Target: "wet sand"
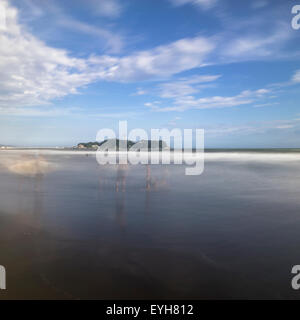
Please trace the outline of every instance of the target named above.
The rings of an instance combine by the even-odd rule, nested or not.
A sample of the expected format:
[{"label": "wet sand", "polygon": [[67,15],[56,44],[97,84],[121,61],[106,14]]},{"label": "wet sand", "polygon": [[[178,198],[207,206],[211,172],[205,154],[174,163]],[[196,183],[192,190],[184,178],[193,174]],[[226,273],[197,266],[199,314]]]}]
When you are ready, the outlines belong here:
[{"label": "wet sand", "polygon": [[275,158],[251,155],[247,160],[244,155],[216,154],[206,161],[204,173],[200,176],[185,176],[183,166],[98,166],[94,155],[82,155],[27,152],[26,161],[42,159],[44,169],[30,174],[24,174],[9,169],[8,165],[24,160],[24,154],[16,152],[0,152],[0,264],[7,268],[7,291],[0,291],[0,299],[162,299],[173,298],[188,299],[256,298],[260,299],[299,298],[298,292],[291,289],[291,267],[300,263],[299,243],[300,219],[300,161],[288,154],[289,161],[281,155]]}]

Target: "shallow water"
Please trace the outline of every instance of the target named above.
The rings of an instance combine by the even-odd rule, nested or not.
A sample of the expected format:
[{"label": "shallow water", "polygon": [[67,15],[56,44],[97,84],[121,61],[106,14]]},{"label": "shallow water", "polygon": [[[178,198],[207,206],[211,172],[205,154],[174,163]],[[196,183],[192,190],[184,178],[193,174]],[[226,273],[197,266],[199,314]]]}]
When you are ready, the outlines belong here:
[{"label": "shallow water", "polygon": [[[94,155],[60,153],[24,152],[0,152],[0,264],[7,268],[7,291],[0,291],[0,299],[12,298],[23,299],[62,299],[189,298],[193,299],[226,298],[300,298],[300,292],[291,289],[291,267],[300,263],[299,241],[300,237],[300,155],[278,153],[272,156],[261,153],[213,153],[207,154],[204,173],[199,176],[185,176],[184,166],[144,166],[98,166]],[[45,170],[39,173],[33,170],[33,174],[21,174],[20,160],[27,163],[24,170],[28,170],[31,159],[37,159],[42,158]],[[9,169],[17,164],[18,172]]]}]

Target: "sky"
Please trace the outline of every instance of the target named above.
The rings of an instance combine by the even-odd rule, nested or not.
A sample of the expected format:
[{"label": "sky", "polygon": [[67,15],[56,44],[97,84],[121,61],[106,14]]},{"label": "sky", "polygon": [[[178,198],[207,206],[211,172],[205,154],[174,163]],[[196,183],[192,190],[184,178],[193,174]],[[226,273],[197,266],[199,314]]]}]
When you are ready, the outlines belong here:
[{"label": "sky", "polygon": [[19,146],[71,146],[83,141],[95,141],[98,130],[105,128],[117,129],[119,120],[127,120],[129,129],[142,128],[148,131],[153,128],[205,129],[205,146],[209,148],[261,148],[300,147],[300,30],[292,29],[292,9],[300,0],[254,0],[250,1],[222,0],[12,0],[0,0],[0,144]]}]

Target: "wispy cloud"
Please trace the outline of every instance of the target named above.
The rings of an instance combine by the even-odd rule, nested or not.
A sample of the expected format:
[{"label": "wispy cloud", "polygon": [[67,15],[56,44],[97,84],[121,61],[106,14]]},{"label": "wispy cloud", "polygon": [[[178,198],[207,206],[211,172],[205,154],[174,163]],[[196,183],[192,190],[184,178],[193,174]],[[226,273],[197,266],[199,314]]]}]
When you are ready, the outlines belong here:
[{"label": "wispy cloud", "polygon": [[91,5],[95,13],[102,16],[112,18],[116,18],[120,16],[122,12],[122,6],[120,1],[118,0],[89,0],[88,5]]},{"label": "wispy cloud", "polygon": [[105,40],[103,48],[107,53],[115,54],[120,53],[123,47],[123,38],[118,34],[109,30],[84,23],[66,16],[62,16],[61,18],[57,19],[57,24],[65,28],[75,31],[75,30],[83,33],[101,38]]},{"label": "wispy cloud", "polygon": [[253,1],[251,4],[252,8],[254,9],[258,9],[263,8],[269,5],[269,1],[267,0],[255,0],[257,1]]},{"label": "wispy cloud", "polygon": [[27,7],[28,11],[30,11],[30,15],[26,15],[25,21],[26,20],[30,20],[34,18],[38,18],[43,16],[45,12],[44,11],[39,5],[38,6],[34,0],[24,0],[22,1],[25,7]]},{"label": "wispy cloud", "polygon": [[[36,20],[42,24],[45,18],[51,22],[47,26],[47,34],[51,34],[53,29],[57,32],[71,31],[75,33],[81,33],[87,35],[97,41],[102,51],[112,54],[119,54],[123,48],[124,42],[123,36],[121,36],[119,32],[111,31],[110,28],[98,24],[96,25],[81,21],[71,15],[70,11],[65,10],[62,6],[59,1],[22,0],[21,5],[22,5],[21,16],[21,22],[31,22],[32,20]],[[99,10],[103,7],[119,7],[117,1],[112,1],[90,0],[84,2],[85,8],[89,8],[90,13],[95,15],[99,11],[104,14],[107,10]]]},{"label": "wispy cloud", "polygon": [[184,38],[171,43],[159,46],[149,50],[135,52],[124,57],[108,56],[95,57],[92,62],[103,68],[102,73],[104,79],[112,81],[131,81],[154,80],[168,78],[181,72],[211,65],[215,65],[251,61],[255,61],[272,60],[295,55],[294,52],[285,53],[282,49],[293,36],[293,35],[287,23],[277,23],[273,30],[268,33],[255,33],[246,32],[242,37],[239,30],[232,32],[217,34],[213,37],[198,36],[189,38]]},{"label": "wispy cloud", "polygon": [[291,119],[289,120],[274,120],[266,122],[267,121],[262,121],[250,123],[243,125],[221,125],[210,127],[205,128],[205,134],[212,136],[236,135],[259,134],[263,134],[269,131],[280,130],[287,130],[296,128],[300,128],[300,119]]},{"label": "wispy cloud", "polygon": [[271,103],[267,103],[255,104],[254,107],[256,108],[267,107],[276,105],[280,105],[279,104],[278,102],[269,102]]},{"label": "wispy cloud", "polygon": [[168,77],[183,71],[203,66],[205,65],[204,61],[209,53],[212,52],[215,46],[213,42],[203,37],[195,37],[193,38],[184,38],[166,45],[162,45],[146,51],[139,51],[130,55],[121,58],[106,56],[94,57],[89,61],[102,68],[101,73],[103,79],[113,81],[130,81],[153,80]]},{"label": "wispy cloud", "polygon": [[177,117],[179,116],[172,118],[167,124],[167,126],[172,127],[174,127],[178,125],[178,123],[181,119],[181,117]]},{"label": "wispy cloud", "polygon": [[141,88],[137,88],[136,92],[131,95],[135,96],[139,96],[147,94],[147,90],[145,90]]},{"label": "wispy cloud", "polygon": [[293,76],[292,78],[292,82],[296,83],[300,83],[300,70],[297,70]]},{"label": "wispy cloud", "polygon": [[[281,46],[289,37],[285,29],[276,28],[274,32],[268,37],[262,35],[258,36],[246,34],[242,37],[235,33],[231,38],[218,36],[212,37],[197,36],[182,39],[147,50],[142,50],[121,56],[105,54],[100,56],[92,55],[88,58],[74,58],[65,50],[51,47],[40,40],[29,32],[18,20],[18,11],[6,1],[2,0],[0,4],[0,10],[6,11],[7,21],[7,30],[1,31],[0,44],[0,106],[35,106],[45,104],[55,99],[61,98],[69,94],[76,94],[80,88],[96,81],[135,82],[145,80],[161,80],[159,87],[159,97],[173,99],[172,105],[164,108],[155,103],[149,106],[158,111],[182,111],[192,108],[198,109],[221,108],[247,104],[254,102],[259,98],[259,91],[249,93],[243,92],[235,96],[225,96],[199,97],[194,96],[202,89],[217,80],[220,75],[199,76],[165,81],[173,76],[184,71],[216,64],[241,61],[275,56],[274,51],[277,46]],[[121,39],[104,29],[92,26],[67,17],[64,21],[59,21],[60,25],[72,29],[106,38],[111,48],[118,51],[122,45]],[[294,83],[300,82],[300,73],[298,70],[292,79]],[[192,1],[203,5],[205,1]],[[143,94],[145,90],[139,90],[137,94]]]},{"label": "wispy cloud", "polygon": [[175,6],[180,6],[188,4],[192,4],[192,5],[200,7],[202,9],[209,9],[213,7],[217,4],[218,0],[168,0]]},{"label": "wispy cloud", "polygon": [[159,93],[160,97],[165,98],[174,98],[180,96],[184,96],[194,94],[198,92],[202,89],[208,86],[207,83],[215,82],[221,75],[200,75],[198,76],[193,76],[186,78],[181,78],[177,80],[170,82],[166,82],[159,85]]},{"label": "wispy cloud", "polygon": [[[18,13],[17,9],[9,5],[7,1],[2,0],[0,3],[0,10],[5,12],[6,18],[6,30],[0,30],[0,107],[11,106],[11,107],[24,106],[35,106],[49,103],[51,100],[64,97],[65,95],[77,93],[77,89],[99,79],[108,77],[110,73],[100,72],[103,70],[102,66],[95,67],[93,63],[88,59],[82,59],[71,57],[67,51],[50,47],[35,37],[22,25],[18,21]],[[77,23],[72,21],[70,26],[89,32],[100,33],[105,31],[95,28],[91,28],[84,24]],[[109,37],[109,33],[105,36]]]},{"label": "wispy cloud", "polygon": [[146,102],[144,105],[147,107],[149,107],[155,110],[159,109],[159,105],[161,104],[161,101],[155,101],[151,102]]},{"label": "wispy cloud", "polygon": [[146,106],[150,107],[153,111],[160,112],[168,112],[173,111],[182,112],[186,110],[193,109],[206,109],[225,108],[250,104],[256,101],[261,98],[265,97],[271,91],[264,89],[254,90],[256,91],[246,90],[235,96],[216,96],[196,98],[195,96],[185,95],[179,95],[175,97],[172,106],[162,107],[156,104],[152,103],[148,103]]},{"label": "wispy cloud", "polygon": [[246,32],[241,36],[237,35],[232,37],[225,36],[226,41],[220,43],[220,61],[228,60],[232,62],[266,59],[268,57],[275,59],[287,54],[283,52],[282,53],[281,48],[292,38],[293,34],[290,29],[290,26],[286,23],[280,23],[276,26],[275,24],[275,29],[268,33],[258,33],[252,32],[250,33]]},{"label": "wispy cloud", "polygon": [[269,87],[277,90],[281,88],[284,88],[294,86],[300,83],[300,70],[296,70],[291,77],[291,78],[286,81],[275,83],[270,84]]},{"label": "wispy cloud", "polygon": [[280,129],[288,129],[293,128],[296,126],[291,124],[288,124],[284,125],[279,125],[273,128]]},{"label": "wispy cloud", "polygon": [[18,22],[18,12],[5,1],[0,1],[0,10],[4,10],[6,14],[6,30],[1,32],[0,43],[0,106],[34,105],[43,104],[52,99],[61,97],[67,94],[76,92],[76,88],[89,83],[92,79],[81,72],[86,66],[85,61],[81,59],[71,58],[65,50],[56,49],[49,47],[26,31]]},{"label": "wispy cloud", "polygon": [[115,113],[102,113],[92,114],[91,116],[94,118],[103,118],[120,119],[125,119],[134,118],[142,114],[141,112],[117,112]]},{"label": "wispy cloud", "polygon": [[53,117],[64,116],[77,115],[81,113],[83,111],[79,108],[49,108],[43,107],[43,108],[21,107],[0,107],[0,115],[2,116],[27,117]]},{"label": "wispy cloud", "polygon": [[[213,50],[214,46],[210,41],[202,37],[188,38],[184,39],[146,51],[140,51],[124,57],[119,57],[106,55],[100,56],[92,56],[86,59],[72,57],[66,50],[53,48],[36,38],[18,22],[18,10],[3,0],[0,4],[0,10],[6,11],[7,21],[7,30],[1,31],[0,44],[0,106],[31,106],[44,104],[54,99],[61,98],[69,94],[77,93],[77,89],[92,82],[101,80],[114,81],[134,81],[167,77],[182,71],[201,66],[207,54]],[[84,32],[98,34],[104,37],[110,38],[111,44],[116,50],[121,46],[119,40],[106,31],[68,18],[63,21],[64,26]]]}]

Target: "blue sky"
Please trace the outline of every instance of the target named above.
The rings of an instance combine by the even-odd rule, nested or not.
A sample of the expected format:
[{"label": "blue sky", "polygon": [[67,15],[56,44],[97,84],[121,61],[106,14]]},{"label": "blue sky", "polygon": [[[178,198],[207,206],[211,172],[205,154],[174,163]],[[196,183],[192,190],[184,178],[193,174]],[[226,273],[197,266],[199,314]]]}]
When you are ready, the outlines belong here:
[{"label": "blue sky", "polygon": [[127,120],[130,129],[135,128],[205,128],[205,147],[300,147],[300,31],[291,28],[292,8],[298,0],[260,0],[246,1],[224,0],[35,0],[0,0],[0,11],[6,20],[0,24],[0,144],[39,146],[70,146],[82,141],[94,140],[99,128],[117,128],[118,120]]}]

